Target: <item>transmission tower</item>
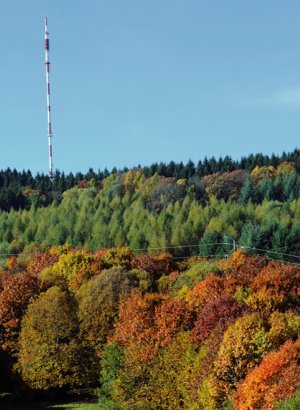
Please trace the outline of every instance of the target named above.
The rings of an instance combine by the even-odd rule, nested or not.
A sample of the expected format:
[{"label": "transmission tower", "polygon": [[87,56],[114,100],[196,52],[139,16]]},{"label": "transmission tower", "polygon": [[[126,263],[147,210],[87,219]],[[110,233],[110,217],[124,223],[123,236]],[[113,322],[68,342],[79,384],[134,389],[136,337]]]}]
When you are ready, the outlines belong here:
[{"label": "transmission tower", "polygon": [[46,85],[47,105],[47,109],[48,131],[48,147],[49,169],[49,177],[52,182],[54,177],[53,171],[52,148],[52,135],[51,116],[50,93],[50,76],[49,47],[49,41],[48,24],[48,20],[46,16],[45,18],[45,56],[46,78]]}]

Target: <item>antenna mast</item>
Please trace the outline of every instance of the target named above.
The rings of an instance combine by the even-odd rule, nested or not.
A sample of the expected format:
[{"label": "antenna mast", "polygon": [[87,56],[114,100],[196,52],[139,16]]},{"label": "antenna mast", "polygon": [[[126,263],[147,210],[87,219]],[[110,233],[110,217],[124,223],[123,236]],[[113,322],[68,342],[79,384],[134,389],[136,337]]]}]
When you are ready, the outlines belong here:
[{"label": "antenna mast", "polygon": [[50,73],[49,50],[49,41],[48,24],[48,20],[46,16],[45,18],[45,55],[46,77],[46,81],[47,103],[47,109],[48,131],[48,139],[49,167],[49,177],[52,182],[54,177],[53,173],[52,150],[52,136],[51,117],[50,94]]}]

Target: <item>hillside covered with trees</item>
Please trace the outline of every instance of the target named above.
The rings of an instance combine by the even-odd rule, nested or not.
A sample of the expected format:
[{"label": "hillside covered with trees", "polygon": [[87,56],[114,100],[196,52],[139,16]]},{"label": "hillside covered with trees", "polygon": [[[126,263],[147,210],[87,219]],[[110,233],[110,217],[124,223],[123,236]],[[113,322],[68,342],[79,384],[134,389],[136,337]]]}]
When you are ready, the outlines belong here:
[{"label": "hillside covered with trees", "polygon": [[9,170],[0,172],[0,392],[12,392],[23,400],[70,395],[97,397],[98,408],[104,410],[150,410],[163,409],[210,410],[285,409],[300,402],[299,332],[300,328],[300,150],[280,156],[251,155],[235,162],[229,157],[177,164],[173,162],[129,169],[71,174],[56,173],[53,183],[47,176]]},{"label": "hillside covered with trees", "polygon": [[[88,182],[99,186],[102,180],[111,174],[118,174],[127,172],[128,168],[124,167],[121,171],[114,167],[110,173],[107,169],[95,171],[91,168],[84,174],[81,172],[65,174],[56,170],[52,184],[48,176],[43,174],[32,175],[30,170],[19,172],[15,170],[8,169],[0,171],[0,209],[7,211],[11,209],[28,209],[33,203],[37,206],[45,206],[50,204],[54,200],[61,200],[61,194],[65,191],[76,186],[85,186]],[[201,178],[212,174],[229,172],[237,170],[244,170],[251,172],[256,166],[261,167],[275,167],[284,162],[292,162],[297,172],[300,172],[300,150],[296,149],[290,153],[284,153],[280,156],[272,155],[271,157],[262,154],[250,155],[247,157],[242,157],[240,161],[234,161],[230,156],[222,157],[217,160],[213,157],[209,159],[206,156],[203,161],[199,160],[197,164],[190,161],[187,164],[171,162],[167,163],[155,163],[150,166],[141,167],[140,165],[136,167],[141,169],[146,178],[148,178],[156,174],[167,178],[184,179],[189,180],[194,177]]]},{"label": "hillside covered with trees", "polygon": [[147,168],[140,167],[129,170],[96,173],[91,170],[86,174],[66,175],[57,173],[53,185],[47,176],[37,176],[33,178],[30,172],[4,171],[0,174],[0,253],[3,263],[8,255],[31,252],[33,246],[39,251],[51,246],[68,244],[95,250],[103,247],[130,246],[132,250],[167,251],[177,257],[185,257],[193,255],[212,256],[225,256],[231,252],[235,243],[249,252],[259,252],[280,260],[299,263],[300,257],[300,173],[300,153],[296,150],[290,154],[284,154],[280,157],[251,156],[235,163],[231,158],[203,160],[196,167],[191,161],[186,165],[173,163],[165,164],[155,164]]},{"label": "hillside covered with trees", "polygon": [[113,248],[90,251],[65,245],[50,248],[44,252],[11,257],[6,262],[7,268],[0,273],[0,390],[13,391],[25,400],[39,397],[89,393],[98,395],[98,409],[187,409],[191,410],[210,409],[286,409],[286,399],[292,406],[299,402],[300,374],[300,331],[299,299],[300,267],[282,263],[238,250],[226,259],[210,259],[195,257],[181,261],[168,254],[150,255],[146,253],[133,254],[129,248]]}]

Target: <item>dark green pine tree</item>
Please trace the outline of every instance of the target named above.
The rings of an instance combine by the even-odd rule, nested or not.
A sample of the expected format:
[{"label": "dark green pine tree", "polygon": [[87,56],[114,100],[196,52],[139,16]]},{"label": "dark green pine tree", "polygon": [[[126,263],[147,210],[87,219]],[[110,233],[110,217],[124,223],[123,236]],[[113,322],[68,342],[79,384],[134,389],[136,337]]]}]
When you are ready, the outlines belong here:
[{"label": "dark green pine tree", "polygon": [[241,234],[239,241],[240,246],[244,248],[248,253],[254,253],[256,252],[255,248],[260,248],[261,232],[260,227],[258,223],[249,221],[244,225],[242,229]]},{"label": "dark green pine tree", "polygon": [[240,192],[239,201],[241,203],[245,205],[246,204],[250,201],[252,201],[254,204],[256,201],[256,189],[253,181],[251,177],[247,178]]},{"label": "dark green pine tree", "polygon": [[291,258],[292,262],[300,263],[300,220],[298,219],[293,225],[288,234],[286,241],[288,249],[288,253],[291,254],[297,255],[299,257]]},{"label": "dark green pine tree", "polygon": [[219,257],[219,258],[223,257],[229,253],[228,244],[225,243],[222,234],[214,230],[214,231],[204,234],[204,235],[201,240],[199,246],[199,256],[208,257]]},{"label": "dark green pine tree", "polygon": [[275,199],[276,199],[274,183],[272,179],[262,179],[259,184],[257,188],[257,202],[262,202],[263,200],[267,200],[269,201]]},{"label": "dark green pine tree", "polygon": [[272,253],[270,254],[272,258],[275,258],[281,260],[285,260],[289,261],[289,257],[286,254],[290,253],[287,240],[288,236],[290,230],[289,230],[288,226],[285,226],[279,225],[277,229],[273,235],[272,240],[271,242],[272,246],[271,250],[277,253]]}]

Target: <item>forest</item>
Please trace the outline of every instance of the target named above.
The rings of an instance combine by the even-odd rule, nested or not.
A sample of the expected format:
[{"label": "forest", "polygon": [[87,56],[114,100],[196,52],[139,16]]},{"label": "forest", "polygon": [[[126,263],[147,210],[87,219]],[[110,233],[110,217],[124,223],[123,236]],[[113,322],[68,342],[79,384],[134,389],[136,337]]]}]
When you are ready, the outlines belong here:
[{"label": "forest", "polygon": [[[38,206],[44,206],[48,205],[54,200],[62,200],[61,194],[65,191],[76,186],[84,186],[88,180],[99,186],[102,180],[111,174],[124,173],[130,170],[126,167],[120,170],[115,167],[110,172],[106,169],[95,172],[91,167],[86,174],[81,172],[65,174],[64,172],[56,171],[52,183],[47,175],[42,174],[32,175],[30,170],[20,172],[15,169],[0,170],[0,209],[8,211],[11,209],[28,209],[33,203]],[[156,174],[170,178],[181,179],[181,178],[190,180],[194,177],[202,178],[202,177],[217,173],[229,172],[237,170],[246,170],[250,172],[257,166],[262,167],[266,167],[270,166],[275,168],[280,164],[284,162],[292,162],[295,166],[296,172],[300,171],[300,150],[296,148],[293,152],[287,153],[277,156],[273,154],[271,157],[262,154],[250,155],[247,157],[242,157],[240,161],[235,161],[229,156],[221,157],[217,160],[213,157],[209,159],[206,157],[195,164],[190,160],[187,164],[171,162],[167,163],[155,163],[149,166],[141,167],[139,164],[136,168],[140,168],[147,179]]]},{"label": "forest", "polygon": [[92,395],[98,399],[97,409],[108,410],[187,409],[191,410],[210,409],[276,409],[281,410],[298,408],[300,397],[300,331],[299,300],[300,266],[270,260],[266,256],[250,255],[240,248],[225,259],[211,259],[195,256],[182,260],[175,259],[168,253],[151,254],[145,253],[134,254],[128,247],[109,248],[93,251],[68,245],[50,247],[47,251],[10,257],[0,275],[0,391],[12,391],[25,401],[65,395]]},{"label": "forest", "polygon": [[[236,164],[229,160],[201,162],[201,166],[196,169],[192,163],[182,166],[169,164],[165,167],[157,166],[97,174],[92,171],[85,175],[81,174],[65,176],[57,173],[54,184],[45,176],[32,178],[29,173],[5,172],[1,173],[0,204],[0,261],[3,265],[8,255],[31,252],[33,247],[42,252],[46,247],[67,244],[94,250],[105,247],[129,246],[134,251],[144,250],[162,252],[166,251],[179,258],[199,255],[224,257],[230,253],[234,247],[240,247],[251,253],[259,253],[280,260],[296,263],[300,260],[300,180],[298,151],[284,157],[294,160],[279,162],[279,158],[254,156]],[[199,176],[204,163],[206,171],[206,175]],[[256,162],[278,164],[274,165],[255,165]],[[224,171],[232,163],[233,170]],[[208,173],[219,169],[223,172]],[[251,163],[250,169],[245,168]]]},{"label": "forest", "polygon": [[300,150],[278,156],[251,155],[234,162],[230,157],[205,159],[197,163],[160,163],[145,167],[126,168],[65,175],[57,171],[53,182],[45,175],[32,175],[30,171],[0,170],[0,406],[4,393],[26,402],[65,397],[88,397],[96,401],[96,408],[104,410],[151,410],[168,409],[203,410],[298,409],[300,404],[300,315]]}]

